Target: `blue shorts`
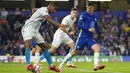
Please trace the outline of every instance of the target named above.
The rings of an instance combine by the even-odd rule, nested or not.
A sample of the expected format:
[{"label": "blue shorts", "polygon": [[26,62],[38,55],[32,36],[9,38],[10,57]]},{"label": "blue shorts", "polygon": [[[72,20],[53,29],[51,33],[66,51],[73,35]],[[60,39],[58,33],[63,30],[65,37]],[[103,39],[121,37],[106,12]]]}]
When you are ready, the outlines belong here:
[{"label": "blue shorts", "polygon": [[32,46],[33,48],[36,44],[36,42],[32,40]]},{"label": "blue shorts", "polygon": [[97,44],[97,42],[93,39],[83,39],[79,38],[76,42],[75,46],[76,50],[83,50],[86,45],[89,51],[90,49],[91,51],[91,46],[95,44]]}]

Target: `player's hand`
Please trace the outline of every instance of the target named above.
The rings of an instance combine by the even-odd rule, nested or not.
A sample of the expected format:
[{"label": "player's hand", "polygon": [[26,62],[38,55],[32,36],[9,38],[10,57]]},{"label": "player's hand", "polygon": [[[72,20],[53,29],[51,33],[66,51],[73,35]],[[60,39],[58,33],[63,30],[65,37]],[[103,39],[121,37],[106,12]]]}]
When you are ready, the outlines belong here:
[{"label": "player's hand", "polygon": [[101,34],[101,37],[105,40],[108,38],[103,34]]},{"label": "player's hand", "polygon": [[95,28],[89,28],[90,33],[91,32],[95,32]]},{"label": "player's hand", "polygon": [[69,35],[69,32],[67,32],[65,26],[63,26],[59,28],[61,29],[61,30],[65,32],[65,33]]},{"label": "player's hand", "polygon": [[72,30],[71,33],[70,31],[68,35],[74,35],[75,34]]}]

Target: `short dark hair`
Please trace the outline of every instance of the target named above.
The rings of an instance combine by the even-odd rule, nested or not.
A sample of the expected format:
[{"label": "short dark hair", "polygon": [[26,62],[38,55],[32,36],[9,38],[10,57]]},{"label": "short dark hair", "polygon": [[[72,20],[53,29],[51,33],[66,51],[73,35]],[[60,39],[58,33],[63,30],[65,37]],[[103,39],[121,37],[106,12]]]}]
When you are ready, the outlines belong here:
[{"label": "short dark hair", "polygon": [[77,11],[77,8],[71,8],[71,11]]},{"label": "short dark hair", "polygon": [[94,3],[90,2],[88,2],[88,6],[94,6]]},{"label": "short dark hair", "polygon": [[55,2],[50,2],[49,5],[52,6],[57,6],[58,8],[58,4]]}]

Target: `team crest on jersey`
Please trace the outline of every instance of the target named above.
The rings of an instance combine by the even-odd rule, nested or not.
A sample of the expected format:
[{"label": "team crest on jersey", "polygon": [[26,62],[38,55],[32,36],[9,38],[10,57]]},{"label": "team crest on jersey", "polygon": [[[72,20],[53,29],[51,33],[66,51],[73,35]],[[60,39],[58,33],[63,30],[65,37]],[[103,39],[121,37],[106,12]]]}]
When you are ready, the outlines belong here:
[{"label": "team crest on jersey", "polygon": [[97,21],[96,17],[95,20],[96,21]]},{"label": "team crest on jersey", "polygon": [[95,27],[95,23],[96,22],[92,21],[90,27],[93,28]]},{"label": "team crest on jersey", "polygon": [[80,15],[79,19],[82,19],[82,15]]}]

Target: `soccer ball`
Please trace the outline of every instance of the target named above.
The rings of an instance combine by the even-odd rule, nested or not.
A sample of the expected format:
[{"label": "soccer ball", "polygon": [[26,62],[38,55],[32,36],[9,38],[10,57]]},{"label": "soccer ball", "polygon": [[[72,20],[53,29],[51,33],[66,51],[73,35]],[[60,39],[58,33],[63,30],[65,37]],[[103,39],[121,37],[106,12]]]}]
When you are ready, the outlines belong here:
[{"label": "soccer ball", "polygon": [[35,65],[34,68],[34,73],[41,73],[42,69],[41,65],[37,64],[39,65]]}]

